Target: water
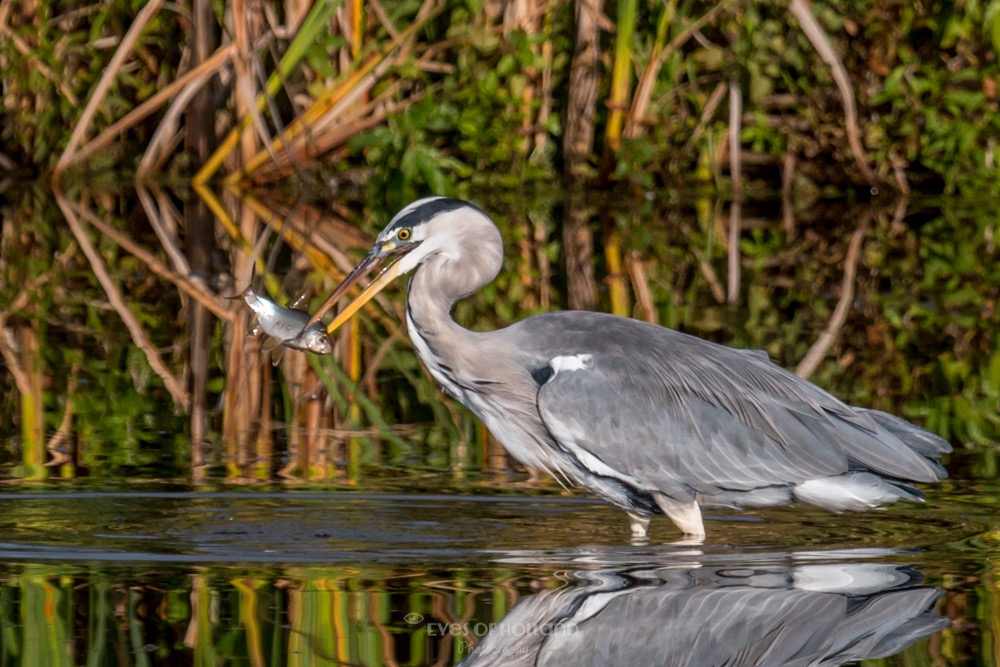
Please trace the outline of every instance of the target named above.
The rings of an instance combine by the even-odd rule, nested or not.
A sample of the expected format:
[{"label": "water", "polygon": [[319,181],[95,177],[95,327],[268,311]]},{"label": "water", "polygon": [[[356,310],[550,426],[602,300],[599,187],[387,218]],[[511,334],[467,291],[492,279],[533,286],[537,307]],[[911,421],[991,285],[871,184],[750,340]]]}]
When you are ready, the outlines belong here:
[{"label": "water", "polygon": [[[653,519],[650,545],[631,545],[622,512],[518,469],[465,411],[443,398],[399,335],[400,291],[366,314],[338,345],[357,352],[361,367],[351,371],[349,354],[311,366],[291,353],[276,367],[243,336],[247,322],[226,319],[237,307],[218,296],[239,292],[228,263],[247,259],[220,222],[207,221],[216,237],[215,262],[201,273],[216,316],[199,323],[195,301],[174,276],[183,268],[182,220],[142,216],[130,194],[80,198],[82,241],[50,201],[36,192],[4,212],[0,323],[18,345],[0,384],[0,665],[309,665],[594,664],[749,665],[753,664],[1000,665],[1000,492],[997,439],[1000,386],[994,217],[963,205],[820,207],[790,230],[778,211],[765,208],[748,218],[739,250],[743,268],[737,305],[719,303],[728,260],[713,203],[578,207],[568,201],[494,203],[508,243],[508,265],[496,284],[458,307],[456,317],[478,328],[497,326],[531,313],[572,305],[624,311],[660,322],[734,345],[766,349],[775,361],[794,368],[827,325],[839,296],[848,243],[862,217],[869,215],[849,317],[812,378],[844,399],[918,420],[954,441],[947,481],[928,488],[926,503],[900,503],[880,512],[834,514],[806,507],[708,514],[705,544],[678,543],[676,530],[665,518]],[[323,216],[303,245],[276,249],[271,290],[290,297],[319,274],[310,247],[356,254],[361,243],[325,229]],[[162,263],[156,268],[82,215],[91,212]],[[106,285],[121,291],[145,339],[124,324]],[[202,383],[188,410],[178,408],[164,373],[183,391]],[[100,250],[106,281],[78,248],[89,239]],[[242,225],[245,238],[258,238],[265,224],[258,219]]]},{"label": "water", "polygon": [[664,519],[654,523],[651,545],[628,546],[626,522],[619,512],[586,498],[517,496],[238,491],[15,489],[3,494],[0,607],[5,664],[184,664],[221,661],[228,664],[452,664],[476,651],[473,664],[791,664],[793,658],[839,662],[892,654],[891,664],[993,664],[996,659],[997,570],[1000,525],[995,508],[999,486],[981,484],[970,492],[960,480],[930,493],[924,505],[899,505],[879,513],[835,515],[803,507],[708,517],[709,540],[703,545],[673,544],[674,530]]}]

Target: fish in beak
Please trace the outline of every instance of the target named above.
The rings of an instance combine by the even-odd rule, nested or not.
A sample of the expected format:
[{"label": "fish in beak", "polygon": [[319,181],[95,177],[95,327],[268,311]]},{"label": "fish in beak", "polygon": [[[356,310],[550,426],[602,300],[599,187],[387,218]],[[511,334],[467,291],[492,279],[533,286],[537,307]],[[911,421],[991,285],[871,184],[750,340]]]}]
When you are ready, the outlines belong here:
[{"label": "fish in beak", "polygon": [[389,243],[375,245],[361,261],[345,278],[312,316],[303,328],[303,332],[317,322],[357,283],[365,277],[375,266],[387,260],[391,262],[362,290],[354,300],[350,302],[326,328],[327,335],[331,334],[346,322],[359,310],[402,273],[398,260],[416,247],[416,243],[397,245]]}]

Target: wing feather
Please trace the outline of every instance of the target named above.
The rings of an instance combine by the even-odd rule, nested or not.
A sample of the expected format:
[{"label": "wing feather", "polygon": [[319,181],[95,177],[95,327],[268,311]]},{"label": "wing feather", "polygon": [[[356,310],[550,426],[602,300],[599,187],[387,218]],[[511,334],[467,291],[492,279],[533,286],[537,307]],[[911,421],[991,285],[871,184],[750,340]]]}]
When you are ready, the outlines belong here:
[{"label": "wing feather", "polygon": [[538,390],[538,410],[553,436],[562,446],[581,448],[641,488],[686,487],[706,495],[723,490],[746,490],[779,484],[793,484],[861,469],[903,480],[926,482],[944,477],[944,469],[931,459],[950,449],[944,440],[889,414],[854,408],[769,361],[764,353],[731,349],[660,327],[600,314],[569,312],[527,320],[548,319],[542,333],[558,343],[559,354],[589,355],[589,366],[555,372]]}]

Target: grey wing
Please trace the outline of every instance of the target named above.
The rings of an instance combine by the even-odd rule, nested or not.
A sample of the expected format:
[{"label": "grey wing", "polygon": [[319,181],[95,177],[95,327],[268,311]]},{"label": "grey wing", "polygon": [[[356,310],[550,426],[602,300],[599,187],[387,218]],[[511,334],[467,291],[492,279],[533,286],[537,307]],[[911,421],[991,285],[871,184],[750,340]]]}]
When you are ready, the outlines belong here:
[{"label": "grey wing", "polygon": [[[858,470],[868,470],[903,480],[933,481],[944,475],[944,470],[896,437],[902,430],[895,421],[881,427],[871,412],[856,411],[819,389],[776,366],[756,353],[746,353],[698,341],[688,355],[680,339],[668,357],[657,356],[656,347],[644,355],[598,354],[556,358],[550,364],[554,372],[538,391],[537,404],[543,421],[560,446],[594,474],[617,477],[643,490],[657,490],[686,501],[698,493],[709,495],[819,479]],[[935,449],[923,441],[916,449]],[[940,440],[928,433],[930,443]]]}]

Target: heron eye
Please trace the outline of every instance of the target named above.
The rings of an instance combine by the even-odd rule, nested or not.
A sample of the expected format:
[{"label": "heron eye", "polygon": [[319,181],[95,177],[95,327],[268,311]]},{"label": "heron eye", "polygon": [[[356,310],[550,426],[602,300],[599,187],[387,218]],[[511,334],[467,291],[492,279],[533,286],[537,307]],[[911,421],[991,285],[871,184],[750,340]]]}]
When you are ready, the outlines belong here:
[{"label": "heron eye", "polygon": [[407,228],[403,228],[397,231],[397,238],[402,241],[406,241],[409,240],[412,234],[411,230]]}]

